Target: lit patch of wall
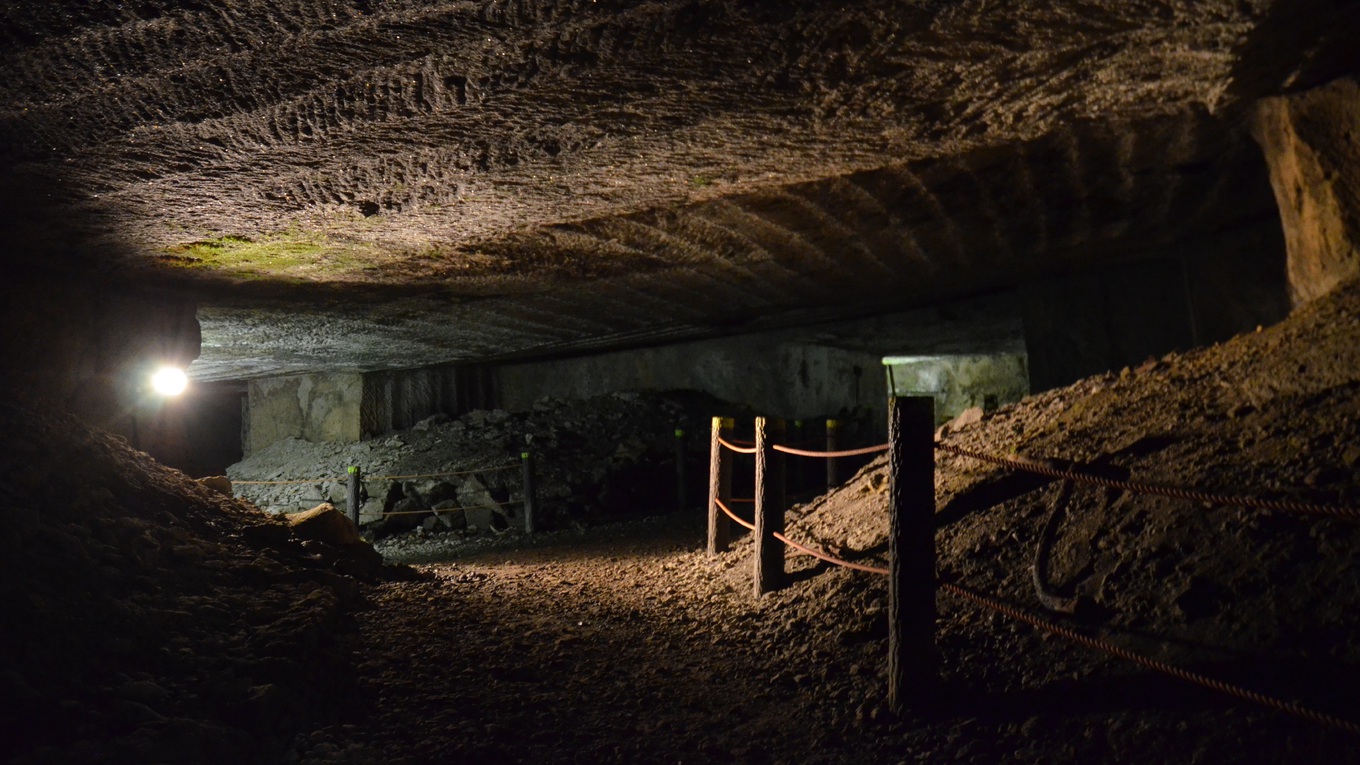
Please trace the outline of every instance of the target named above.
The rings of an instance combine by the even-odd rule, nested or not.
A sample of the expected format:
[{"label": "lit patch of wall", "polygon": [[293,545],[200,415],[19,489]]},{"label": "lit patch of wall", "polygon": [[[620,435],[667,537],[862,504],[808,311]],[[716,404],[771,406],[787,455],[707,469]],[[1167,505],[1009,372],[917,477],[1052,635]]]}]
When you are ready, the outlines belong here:
[{"label": "lit patch of wall", "polygon": [[888,378],[889,389],[897,396],[935,396],[935,412],[937,424],[948,421],[970,408],[979,407],[990,412],[1002,405],[1017,402],[1029,394],[1029,380],[1026,356],[1022,354],[994,354],[923,357],[889,357],[882,359]]}]

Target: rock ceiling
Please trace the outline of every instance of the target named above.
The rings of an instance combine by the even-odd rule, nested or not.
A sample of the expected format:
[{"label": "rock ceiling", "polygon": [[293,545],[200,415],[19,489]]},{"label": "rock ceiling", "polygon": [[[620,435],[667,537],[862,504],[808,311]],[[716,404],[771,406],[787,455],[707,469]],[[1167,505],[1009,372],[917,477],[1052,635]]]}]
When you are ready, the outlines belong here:
[{"label": "rock ceiling", "polygon": [[191,289],[199,295],[205,347],[194,372],[203,380],[319,369],[364,369],[604,348],[922,304],[1005,286],[1026,275],[1134,253],[1140,245],[1196,236],[1272,210],[1259,154],[1240,124],[1255,98],[1316,84],[1352,67],[1357,4],[1324,0],[885,0],[881,2],[262,0],[36,0],[0,9],[0,147],[8,256],[22,264]]}]

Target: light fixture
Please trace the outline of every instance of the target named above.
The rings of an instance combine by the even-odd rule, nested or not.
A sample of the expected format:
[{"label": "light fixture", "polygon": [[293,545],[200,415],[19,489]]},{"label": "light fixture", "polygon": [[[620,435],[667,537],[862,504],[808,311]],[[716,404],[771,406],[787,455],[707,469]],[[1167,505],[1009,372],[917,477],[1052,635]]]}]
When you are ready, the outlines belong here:
[{"label": "light fixture", "polygon": [[186,389],[188,381],[187,377],[181,369],[167,366],[161,368],[152,375],[151,380],[153,389],[158,393],[164,396],[177,396]]}]

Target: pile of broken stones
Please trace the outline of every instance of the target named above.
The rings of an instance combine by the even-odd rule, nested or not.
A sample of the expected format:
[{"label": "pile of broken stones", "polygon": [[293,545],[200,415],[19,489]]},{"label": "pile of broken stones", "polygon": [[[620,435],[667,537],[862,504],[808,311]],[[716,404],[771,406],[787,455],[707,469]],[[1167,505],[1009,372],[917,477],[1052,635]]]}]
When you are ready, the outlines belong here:
[{"label": "pile of broken stones", "polygon": [[529,411],[475,410],[455,419],[436,414],[407,430],[356,443],[312,443],[292,438],[259,450],[227,470],[237,496],[273,513],[297,512],[327,502],[347,513],[347,468],[357,465],[363,477],[359,520],[367,536],[393,544],[417,544],[427,537],[475,538],[517,534],[523,530],[525,486],[522,453],[532,452],[536,529],[577,529],[602,521],[642,516],[674,509],[678,496],[676,460],[678,430],[686,463],[685,488],[690,498],[705,492],[709,421],[714,416],[751,417],[751,412],[702,394],[678,391],[661,394],[618,393],[582,400],[542,398]]}]

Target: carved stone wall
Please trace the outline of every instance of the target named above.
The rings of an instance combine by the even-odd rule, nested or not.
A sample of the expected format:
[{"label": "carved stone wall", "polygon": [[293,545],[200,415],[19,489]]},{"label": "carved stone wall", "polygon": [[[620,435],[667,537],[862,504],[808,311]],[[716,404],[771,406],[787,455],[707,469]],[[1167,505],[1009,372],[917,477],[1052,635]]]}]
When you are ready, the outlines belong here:
[{"label": "carved stone wall", "polygon": [[1256,113],[1253,132],[1265,151],[1285,233],[1290,291],[1296,305],[1315,299],[1360,272],[1360,85],[1354,78],[1345,78],[1304,93],[1262,100]]}]

